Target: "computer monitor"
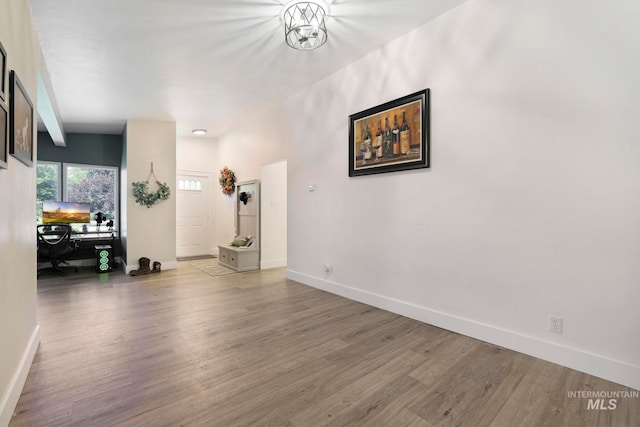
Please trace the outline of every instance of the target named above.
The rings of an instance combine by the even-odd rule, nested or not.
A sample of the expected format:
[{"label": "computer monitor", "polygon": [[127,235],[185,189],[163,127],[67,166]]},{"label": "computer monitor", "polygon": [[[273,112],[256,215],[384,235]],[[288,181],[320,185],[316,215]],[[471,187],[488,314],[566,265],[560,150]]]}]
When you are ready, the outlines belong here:
[{"label": "computer monitor", "polygon": [[90,205],[89,203],[83,203],[59,201],[43,201],[43,223],[90,223],[91,218]]}]

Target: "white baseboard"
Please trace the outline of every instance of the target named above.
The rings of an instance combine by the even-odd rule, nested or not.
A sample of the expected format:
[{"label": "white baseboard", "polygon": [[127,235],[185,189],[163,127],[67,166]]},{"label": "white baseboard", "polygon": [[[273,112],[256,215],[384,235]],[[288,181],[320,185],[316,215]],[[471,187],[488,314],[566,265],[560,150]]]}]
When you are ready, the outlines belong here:
[{"label": "white baseboard", "polygon": [[8,426],[16,406],[25,384],[28,373],[32,363],[39,344],[39,336],[38,338],[39,325],[36,325],[17,368],[5,393],[0,402],[0,426]]},{"label": "white baseboard", "polygon": [[178,264],[177,260],[172,260],[174,261],[163,261],[161,262],[162,264],[161,268],[163,271],[166,270],[178,269]]},{"label": "white baseboard", "polygon": [[518,332],[453,315],[447,313],[354,288],[287,269],[286,278],[335,294],[398,314],[432,325],[513,350],[592,375],[635,389],[640,391],[640,367],[593,353],[547,341],[540,338],[526,335]]},{"label": "white baseboard", "polygon": [[287,259],[285,258],[286,259],[261,261],[260,265],[261,269],[269,269],[273,268],[286,267],[287,263]]}]

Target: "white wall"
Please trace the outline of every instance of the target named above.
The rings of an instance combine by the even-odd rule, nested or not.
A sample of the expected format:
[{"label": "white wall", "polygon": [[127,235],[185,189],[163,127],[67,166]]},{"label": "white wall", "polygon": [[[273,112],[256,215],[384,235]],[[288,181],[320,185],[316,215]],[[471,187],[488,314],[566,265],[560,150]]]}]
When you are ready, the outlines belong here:
[{"label": "white wall", "polygon": [[[640,389],[640,340],[636,339],[639,322],[640,279],[640,181],[639,108],[640,33],[637,29],[638,2],[522,0],[472,0],[354,63],[290,99],[246,130],[227,136],[220,148],[220,161],[234,167],[242,151],[251,163],[266,155],[264,145],[276,142],[272,156],[288,158],[288,277],[327,290]],[[431,169],[349,178],[347,159],[347,116],[424,88],[431,88],[432,165]],[[549,318],[551,314],[564,317],[564,334],[549,333]],[[326,262],[334,268],[330,275],[321,270]],[[316,192],[306,191],[310,183],[316,184]],[[232,148],[241,141],[242,150]]]},{"label": "white wall", "polygon": [[[126,186],[123,190],[127,195],[126,226],[127,234],[126,243],[127,264],[125,268],[126,273],[138,268],[138,258],[146,257],[162,263],[162,269],[177,268],[176,255],[176,188],[175,184],[176,170],[176,123],[172,122],[137,119],[128,121],[126,128]],[[160,182],[166,182],[172,191],[169,200],[161,201],[149,208],[136,204],[132,192],[132,182],[146,181],[149,175],[152,161],[154,168],[154,173]],[[152,177],[149,184],[149,191],[157,191],[157,186]]]},{"label": "white wall", "polygon": [[[36,309],[36,277],[35,192],[35,167],[28,167],[9,155],[7,169],[0,169],[0,426],[7,425],[17,402],[38,344]],[[9,93],[9,70],[15,70],[35,107],[37,100],[37,76],[40,48],[31,17],[27,0],[3,0],[0,4],[0,39],[7,53],[6,93]],[[37,132],[33,132],[34,148],[33,158],[37,159]]]},{"label": "white wall", "polygon": [[235,172],[238,182],[248,181],[261,178],[261,170],[263,166],[282,161],[286,156],[286,144],[290,139],[290,126],[287,121],[287,115],[281,104],[269,112],[245,121],[236,131],[221,137],[217,140],[214,181],[215,208],[216,214],[215,234],[218,244],[227,244],[234,239],[234,206],[235,194],[230,197],[223,195],[217,182],[220,169],[226,166]]},{"label": "white wall", "polygon": [[287,160],[263,166],[261,170],[261,206],[260,210],[261,222],[261,268],[266,269],[286,266],[287,260]]},{"label": "white wall", "polygon": [[176,148],[177,169],[182,170],[187,170],[211,173],[217,177],[216,162],[216,142],[215,138],[207,137],[181,137],[177,139]]}]

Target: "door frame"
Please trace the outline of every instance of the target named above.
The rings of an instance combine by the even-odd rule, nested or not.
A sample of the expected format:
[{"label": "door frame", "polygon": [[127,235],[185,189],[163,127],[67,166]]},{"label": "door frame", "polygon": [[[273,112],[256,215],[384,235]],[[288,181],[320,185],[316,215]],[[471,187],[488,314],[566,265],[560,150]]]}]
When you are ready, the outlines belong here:
[{"label": "door frame", "polygon": [[[176,179],[175,183],[176,187],[176,210],[177,208],[177,199],[179,191],[178,188],[178,184],[179,176],[184,176],[184,175],[196,177],[207,178],[209,183],[208,197],[207,199],[208,221],[209,234],[208,238],[207,253],[209,255],[215,255],[214,248],[217,249],[215,237],[215,204],[212,196],[213,194],[213,175],[211,172],[198,170],[186,169],[176,169]],[[176,222],[176,236],[178,226],[177,221]],[[176,252],[177,250],[177,238],[176,240]],[[176,215],[176,220],[177,220],[177,213]]]}]

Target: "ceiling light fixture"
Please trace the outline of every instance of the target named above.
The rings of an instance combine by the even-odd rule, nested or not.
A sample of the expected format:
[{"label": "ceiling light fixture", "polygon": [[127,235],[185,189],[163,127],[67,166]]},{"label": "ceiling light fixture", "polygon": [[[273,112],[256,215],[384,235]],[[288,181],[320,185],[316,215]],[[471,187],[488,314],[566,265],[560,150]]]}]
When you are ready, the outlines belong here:
[{"label": "ceiling light fixture", "polygon": [[326,43],[327,39],[327,31],[325,21],[329,11],[328,4],[321,0],[307,1],[294,0],[283,7],[282,16],[285,28],[285,39],[287,44],[291,47],[298,50],[311,50],[319,47]]},{"label": "ceiling light fixture", "polygon": [[207,130],[203,129],[195,129],[191,132],[195,135],[203,135],[207,133]]}]

